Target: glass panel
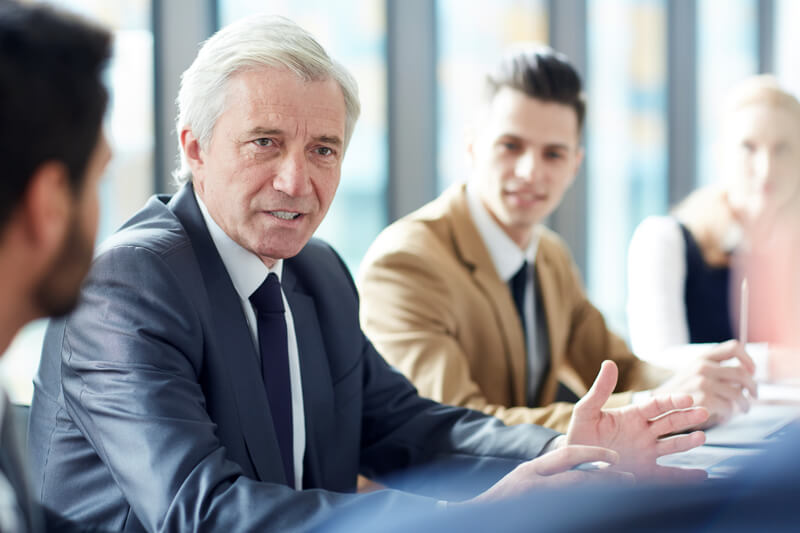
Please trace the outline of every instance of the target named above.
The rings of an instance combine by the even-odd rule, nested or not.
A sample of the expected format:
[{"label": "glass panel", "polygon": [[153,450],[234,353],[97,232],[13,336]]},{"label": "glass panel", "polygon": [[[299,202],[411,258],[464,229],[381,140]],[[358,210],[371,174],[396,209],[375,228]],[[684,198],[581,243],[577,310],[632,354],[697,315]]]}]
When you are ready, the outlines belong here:
[{"label": "glass panel", "polygon": [[625,316],[626,284],[625,260],[628,242],[637,224],[647,215],[666,212],[667,203],[667,167],[666,2],[662,0],[590,0],[588,4],[587,110],[586,163],[588,193],[587,240],[587,283],[590,299],[603,313],[612,329],[623,335],[627,332]]},{"label": "glass panel", "polygon": [[719,122],[719,104],[732,85],[746,77],[758,72],[758,24],[756,0],[702,0],[696,3],[698,21],[697,50],[697,167],[696,182],[698,186],[709,184],[717,180],[714,158],[714,139],[718,137],[717,126]]},{"label": "glass panel", "polygon": [[385,3],[380,0],[342,0],[335,2],[316,0],[307,0],[301,3],[287,0],[269,2],[268,8],[262,0],[219,0],[220,23],[224,25],[252,13],[263,12],[286,16],[313,34],[333,57],[347,67],[358,80],[362,111],[344,161],[340,186],[329,212],[316,234],[333,245],[342,256],[351,271],[355,273],[367,248],[387,222],[386,192],[388,168],[388,144],[386,86],[386,40]]},{"label": "glass panel", "polygon": [[[112,59],[106,74],[110,97],[105,126],[114,155],[100,187],[101,211],[98,234],[98,242],[110,235],[119,225],[144,204],[153,191],[153,150],[154,128],[153,97],[153,40],[151,28],[151,0],[52,0],[47,2],[97,21],[114,30],[114,46]],[[37,368],[46,324],[46,320],[40,320],[23,329],[0,360],[0,378],[13,401],[29,402],[32,392],[31,380]]]},{"label": "glass panel", "polygon": [[547,2],[543,0],[496,0],[490,3],[479,0],[437,0],[436,5],[438,61],[438,91],[437,95],[438,113],[438,191],[443,190],[452,183],[464,181],[467,177],[465,142],[465,131],[471,110],[478,104],[482,88],[482,77],[499,59],[504,49],[513,42],[530,41],[548,43],[548,21]]},{"label": "glass panel", "polygon": [[800,18],[800,3],[796,0],[775,0],[775,35],[774,39],[775,55],[775,74],[786,89],[793,92],[795,96],[800,97],[800,40],[797,33],[797,22]]}]

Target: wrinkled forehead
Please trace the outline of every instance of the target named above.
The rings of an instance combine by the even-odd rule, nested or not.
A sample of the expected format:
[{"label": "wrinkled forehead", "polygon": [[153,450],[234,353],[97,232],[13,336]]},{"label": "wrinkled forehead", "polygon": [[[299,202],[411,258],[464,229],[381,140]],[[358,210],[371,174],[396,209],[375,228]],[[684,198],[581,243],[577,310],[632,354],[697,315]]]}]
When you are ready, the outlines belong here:
[{"label": "wrinkled forehead", "polygon": [[227,83],[225,100],[222,115],[231,114],[238,120],[248,122],[248,126],[270,127],[274,122],[289,121],[300,121],[316,129],[323,129],[317,134],[344,136],[346,111],[343,93],[338,83],[332,78],[308,80],[285,68],[264,67],[264,68],[241,71],[232,76]]}]

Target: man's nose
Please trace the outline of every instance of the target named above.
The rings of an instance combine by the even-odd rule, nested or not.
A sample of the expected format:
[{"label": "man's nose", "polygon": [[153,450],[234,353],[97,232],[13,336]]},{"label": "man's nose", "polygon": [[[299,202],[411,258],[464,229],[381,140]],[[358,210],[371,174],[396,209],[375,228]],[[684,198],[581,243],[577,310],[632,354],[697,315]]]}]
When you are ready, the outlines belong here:
[{"label": "man's nose", "polygon": [[290,196],[303,196],[311,193],[311,181],[308,172],[308,166],[305,151],[299,151],[295,152],[287,152],[281,163],[280,167],[273,183],[273,188]]},{"label": "man's nose", "polygon": [[541,169],[541,166],[534,153],[528,151],[521,155],[517,161],[516,168],[516,173],[519,178],[531,182],[537,181],[538,175]]}]

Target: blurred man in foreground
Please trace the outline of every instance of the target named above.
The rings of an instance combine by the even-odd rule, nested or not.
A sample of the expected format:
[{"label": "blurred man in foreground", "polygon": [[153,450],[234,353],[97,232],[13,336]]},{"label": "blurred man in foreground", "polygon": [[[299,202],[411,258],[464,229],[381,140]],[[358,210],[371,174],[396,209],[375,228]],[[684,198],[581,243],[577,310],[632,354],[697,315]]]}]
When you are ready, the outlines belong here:
[{"label": "blurred man in foreground", "polygon": [[[34,318],[67,313],[76,305],[82,281],[90,266],[98,220],[98,183],[111,154],[101,127],[108,97],[100,76],[110,55],[110,35],[105,31],[45,7],[30,7],[3,1],[0,5],[0,151],[3,168],[0,183],[0,293],[4,296],[0,309],[0,353],[6,350],[17,331]],[[67,524],[54,524],[55,517],[42,515],[34,503],[27,485],[26,452],[16,447],[10,403],[0,390],[0,532],[38,531],[44,528],[62,530]]]}]

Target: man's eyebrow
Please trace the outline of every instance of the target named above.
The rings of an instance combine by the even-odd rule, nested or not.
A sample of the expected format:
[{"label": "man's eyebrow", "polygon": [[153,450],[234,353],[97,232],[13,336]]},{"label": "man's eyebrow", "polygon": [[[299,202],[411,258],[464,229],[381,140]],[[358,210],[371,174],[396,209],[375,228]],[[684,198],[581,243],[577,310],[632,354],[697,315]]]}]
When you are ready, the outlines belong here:
[{"label": "man's eyebrow", "polygon": [[[502,142],[506,140],[511,140],[519,142],[525,142],[525,138],[521,135],[513,133],[507,132],[498,136],[498,141]],[[572,148],[569,144],[557,142],[553,142],[551,143],[545,143],[543,148],[550,150],[561,150],[568,151]]]},{"label": "man's eyebrow", "polygon": [[553,143],[551,144],[547,144],[546,146],[548,149],[563,150],[569,151],[571,148],[569,145],[561,143]]},{"label": "man's eyebrow", "polygon": [[[247,136],[258,135],[267,136],[284,134],[283,130],[276,128],[268,128],[257,126],[247,132]],[[342,139],[336,135],[320,135],[312,138],[313,141],[333,145],[338,147],[343,145]]]},{"label": "man's eyebrow", "polygon": [[278,135],[283,134],[283,130],[272,128],[266,128],[259,126],[253,128],[246,133],[249,135]]},{"label": "man's eyebrow", "polygon": [[319,135],[321,136],[312,137],[314,141],[333,145],[338,147],[343,145],[343,141],[339,137],[335,135]]}]

